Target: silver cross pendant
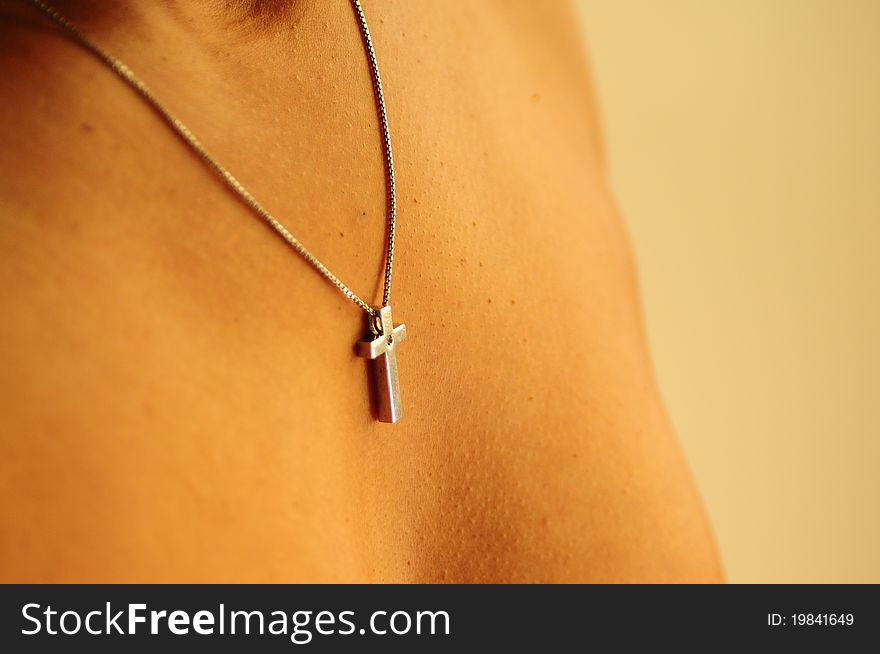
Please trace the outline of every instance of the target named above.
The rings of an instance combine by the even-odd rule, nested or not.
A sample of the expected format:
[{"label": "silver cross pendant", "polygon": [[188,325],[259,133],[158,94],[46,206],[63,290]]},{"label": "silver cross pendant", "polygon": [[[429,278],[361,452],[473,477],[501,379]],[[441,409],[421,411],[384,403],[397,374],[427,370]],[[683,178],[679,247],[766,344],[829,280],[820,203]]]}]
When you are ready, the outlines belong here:
[{"label": "silver cross pendant", "polygon": [[390,306],[383,306],[377,315],[372,317],[370,326],[375,338],[369,341],[358,341],[357,346],[358,355],[371,360],[374,378],[374,396],[378,421],[396,424],[402,416],[402,409],[396,357],[396,349],[406,338],[406,324],[393,325]]}]

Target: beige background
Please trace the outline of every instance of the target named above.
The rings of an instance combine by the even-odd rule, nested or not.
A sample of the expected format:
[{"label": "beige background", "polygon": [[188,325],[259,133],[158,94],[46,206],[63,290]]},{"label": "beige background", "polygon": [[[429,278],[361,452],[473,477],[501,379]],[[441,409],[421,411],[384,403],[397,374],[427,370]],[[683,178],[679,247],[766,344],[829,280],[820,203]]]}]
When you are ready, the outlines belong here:
[{"label": "beige background", "polygon": [[612,183],[630,228],[639,264],[650,338],[661,387],[709,511],[731,582],[880,582],[880,130],[880,0],[577,0],[598,90]]}]

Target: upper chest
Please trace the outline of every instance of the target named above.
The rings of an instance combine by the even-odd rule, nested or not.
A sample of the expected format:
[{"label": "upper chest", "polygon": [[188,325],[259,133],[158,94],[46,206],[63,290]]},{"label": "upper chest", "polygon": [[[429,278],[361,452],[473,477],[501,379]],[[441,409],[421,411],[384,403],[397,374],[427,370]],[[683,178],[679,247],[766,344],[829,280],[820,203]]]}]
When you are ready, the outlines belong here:
[{"label": "upper chest", "polygon": [[[398,354],[406,421],[389,429],[370,421],[365,364],[354,356],[353,343],[364,334],[362,316],[231,195],[139,99],[101,69],[85,67],[85,93],[68,93],[68,110],[57,120],[28,123],[21,138],[41,144],[19,179],[52,197],[46,205],[23,193],[11,199],[4,248],[24,253],[7,260],[3,279],[20,291],[9,298],[19,318],[7,359],[26,391],[19,413],[40,416],[44,436],[29,445],[46,460],[60,462],[62,452],[78,452],[67,480],[92,474],[94,485],[74,491],[112,497],[105,511],[126,506],[162,533],[224,534],[226,552],[249,550],[248,533],[271,535],[276,545],[261,550],[267,575],[301,564],[306,571],[329,547],[338,565],[358,567],[359,552],[372,552],[390,570],[404,561],[376,554],[383,542],[405,543],[404,551],[419,552],[418,532],[447,518],[462,533],[497,533],[508,556],[515,548],[514,514],[537,520],[545,498],[583,470],[576,457],[594,418],[610,424],[630,382],[617,378],[611,360],[631,346],[635,327],[625,247],[607,191],[602,184],[583,89],[576,86],[568,51],[544,56],[510,25],[488,25],[479,13],[437,29],[400,7],[375,34],[387,91],[398,181],[399,223],[392,305],[409,333]],[[210,149],[308,248],[363,297],[376,298],[380,289],[385,233],[383,169],[373,100],[360,44],[355,40],[334,56],[300,57],[296,83],[276,93],[269,84],[207,84],[211,70],[188,85],[160,75],[168,102]],[[174,503],[149,502],[157,488]],[[41,70],[42,83],[51,83],[52,69]],[[412,25],[392,35],[390,25]]]}]

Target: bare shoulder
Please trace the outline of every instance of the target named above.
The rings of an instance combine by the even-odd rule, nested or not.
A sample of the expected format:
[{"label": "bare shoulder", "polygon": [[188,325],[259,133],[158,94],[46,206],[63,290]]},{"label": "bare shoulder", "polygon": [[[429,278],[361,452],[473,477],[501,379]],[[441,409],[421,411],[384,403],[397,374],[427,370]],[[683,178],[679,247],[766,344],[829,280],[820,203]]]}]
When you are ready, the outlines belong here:
[{"label": "bare shoulder", "polygon": [[[371,421],[363,365],[351,349],[364,324],[357,308],[303,263],[240,204],[142,101],[97,61],[17,9],[0,13],[0,134],[0,282],[0,304],[14,320],[0,321],[0,407],[7,427],[0,439],[0,492],[16,500],[0,505],[0,526],[13,525],[15,537],[0,542],[0,576],[25,580],[544,581],[716,580],[719,573],[710,531],[655,385],[642,332],[634,274],[624,227],[604,178],[590,82],[574,21],[564,3],[465,3],[369,3],[367,11],[385,83],[398,174],[399,230],[394,292],[394,318],[407,324],[408,337],[398,356],[406,418],[390,431]],[[102,35],[250,189],[337,274],[366,297],[377,287],[384,249],[384,176],[369,72],[350,7],[341,3],[310,3],[297,26],[304,38],[260,43],[199,43],[171,22],[161,25],[161,49],[110,33]],[[42,537],[51,531],[64,548]]]}]

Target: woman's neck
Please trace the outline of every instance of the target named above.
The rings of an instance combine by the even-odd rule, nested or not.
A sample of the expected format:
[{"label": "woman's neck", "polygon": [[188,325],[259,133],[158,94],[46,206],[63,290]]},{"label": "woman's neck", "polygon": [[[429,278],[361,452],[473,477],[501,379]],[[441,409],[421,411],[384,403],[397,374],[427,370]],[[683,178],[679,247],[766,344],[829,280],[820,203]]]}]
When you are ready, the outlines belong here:
[{"label": "woman's neck", "polygon": [[[251,47],[263,40],[272,40],[279,34],[294,28],[308,9],[315,6],[313,0],[158,0],[151,2],[126,1],[109,3],[98,0],[45,0],[45,4],[56,10],[84,32],[101,40],[109,47],[118,39],[126,39],[134,35],[140,38],[149,38],[151,42],[162,43],[170,34],[183,33],[194,42],[209,45],[221,42],[232,48],[239,44]],[[17,4],[29,4],[29,0],[18,0]]]}]

